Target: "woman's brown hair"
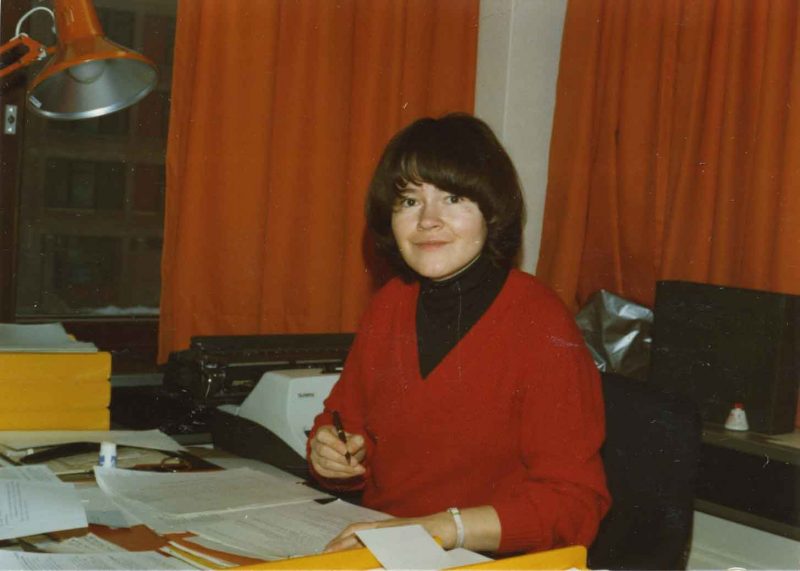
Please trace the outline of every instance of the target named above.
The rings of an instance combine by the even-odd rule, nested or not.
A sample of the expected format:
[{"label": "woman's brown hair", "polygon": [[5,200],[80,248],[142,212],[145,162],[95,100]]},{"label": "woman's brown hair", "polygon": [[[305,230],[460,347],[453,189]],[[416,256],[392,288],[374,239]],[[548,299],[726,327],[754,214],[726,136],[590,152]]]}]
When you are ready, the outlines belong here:
[{"label": "woman's brown hair", "polygon": [[377,166],[370,184],[366,201],[366,213],[367,223],[375,238],[377,249],[401,274],[408,278],[414,274],[403,260],[396,243],[391,226],[392,214],[400,195],[408,184],[430,183],[441,190],[465,197],[477,203],[487,224],[487,239],[482,252],[498,267],[511,267],[520,247],[524,210],[522,194],[516,170],[510,158],[488,125],[476,117],[461,113],[452,113],[437,119],[427,118],[419,119],[397,133],[387,145]]}]

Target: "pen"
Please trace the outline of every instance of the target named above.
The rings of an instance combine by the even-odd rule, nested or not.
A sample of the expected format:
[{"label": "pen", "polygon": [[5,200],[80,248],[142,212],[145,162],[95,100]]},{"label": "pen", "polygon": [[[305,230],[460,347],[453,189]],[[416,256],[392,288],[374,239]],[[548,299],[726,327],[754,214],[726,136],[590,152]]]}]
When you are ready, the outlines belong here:
[{"label": "pen", "polygon": [[[332,414],[334,426],[340,441],[347,445],[347,440],[346,436],[341,420],[340,416],[338,411],[334,410]],[[352,455],[347,450],[345,456],[349,465]]]}]

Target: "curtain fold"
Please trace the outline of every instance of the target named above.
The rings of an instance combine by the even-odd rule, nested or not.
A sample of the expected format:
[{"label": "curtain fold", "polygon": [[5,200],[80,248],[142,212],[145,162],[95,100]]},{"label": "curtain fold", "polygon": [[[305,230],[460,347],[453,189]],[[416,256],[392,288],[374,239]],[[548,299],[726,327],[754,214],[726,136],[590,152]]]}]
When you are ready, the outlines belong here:
[{"label": "curtain fold", "polygon": [[656,279],[677,279],[800,294],[800,117],[800,4],[790,0],[747,1],[743,0],[571,0],[567,8],[558,83],[542,241],[537,272],[575,310],[597,290],[606,289],[643,304],[653,305]]},{"label": "curtain fold", "polygon": [[179,3],[167,164],[167,189],[162,280],[159,361],[165,360],[169,352],[186,347],[192,335],[353,331],[379,275],[367,271],[375,265],[364,231],[363,202],[371,172],[386,142],[399,128],[418,117],[473,109],[479,0],[271,0],[183,0]]}]

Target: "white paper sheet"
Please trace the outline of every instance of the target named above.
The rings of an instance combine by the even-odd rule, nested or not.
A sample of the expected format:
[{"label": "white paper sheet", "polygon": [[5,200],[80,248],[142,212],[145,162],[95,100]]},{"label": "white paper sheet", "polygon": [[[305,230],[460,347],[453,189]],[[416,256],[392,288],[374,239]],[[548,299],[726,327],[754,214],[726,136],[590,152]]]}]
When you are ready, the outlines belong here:
[{"label": "white paper sheet", "polygon": [[44,482],[48,482],[58,484],[62,483],[56,474],[45,465],[30,465],[28,466],[9,466],[0,468],[0,480],[20,480]]},{"label": "white paper sheet", "polygon": [[489,559],[479,554],[463,549],[445,551],[427,532],[421,525],[410,525],[363,530],[356,533],[358,537],[382,565],[386,569],[421,569],[432,570],[445,569],[473,563],[488,561]]},{"label": "white paper sheet", "polygon": [[48,353],[82,353],[97,352],[97,348],[93,343],[77,341],[68,335],[61,323],[29,324],[0,323],[0,352],[25,352]]},{"label": "white paper sheet", "polygon": [[192,570],[197,569],[184,562],[172,557],[167,557],[157,552],[125,552],[101,554],[47,554],[20,552],[10,552],[0,551],[0,570],[109,570]]},{"label": "white paper sheet", "polygon": [[61,483],[57,484],[22,480],[0,480],[0,540],[62,530],[88,527],[85,512],[74,486]]},{"label": "white paper sheet", "polygon": [[312,554],[321,552],[329,541],[350,523],[362,521],[379,521],[391,517],[383,513],[337,500],[325,505],[314,502],[279,506],[247,513],[235,519],[227,518],[214,522],[188,527],[190,531],[210,540],[235,547],[238,551],[252,557],[270,559]]},{"label": "white paper sheet", "polygon": [[149,507],[144,504],[119,497],[109,498],[126,520],[136,523],[140,523],[148,527],[158,534],[163,535],[171,533],[179,533],[188,531],[189,525],[212,522],[217,521],[227,513],[238,513],[236,512],[219,512],[190,516],[169,516]]},{"label": "white paper sheet", "polygon": [[112,528],[127,528],[144,522],[129,513],[122,510],[96,485],[90,486],[82,486],[77,489],[80,498],[85,510],[88,522],[92,524],[103,525]]},{"label": "white paper sheet", "polygon": [[87,535],[68,538],[62,541],[51,540],[35,543],[36,548],[49,553],[65,553],[69,554],[92,553],[105,553],[126,552],[127,550],[116,544],[106,540],[92,533],[85,534]]},{"label": "white paper sheet", "polygon": [[331,496],[327,494],[302,485],[287,482],[265,473],[245,468],[212,472],[180,473],[151,473],[100,467],[95,467],[95,477],[98,484],[109,496],[138,502],[156,511],[173,516],[187,516],[301,502]]},{"label": "white paper sheet", "polygon": [[264,462],[252,459],[237,457],[208,457],[203,459],[222,468],[230,470],[238,468],[250,468],[254,470],[264,472],[282,480],[289,482],[298,483],[303,482],[303,479]]},{"label": "white paper sheet", "polygon": [[167,435],[156,429],[139,431],[125,431],[119,430],[109,431],[0,431],[0,444],[9,448],[19,450],[77,442],[94,442],[99,443],[104,441],[113,442],[120,445],[169,451],[185,450],[183,446]]}]

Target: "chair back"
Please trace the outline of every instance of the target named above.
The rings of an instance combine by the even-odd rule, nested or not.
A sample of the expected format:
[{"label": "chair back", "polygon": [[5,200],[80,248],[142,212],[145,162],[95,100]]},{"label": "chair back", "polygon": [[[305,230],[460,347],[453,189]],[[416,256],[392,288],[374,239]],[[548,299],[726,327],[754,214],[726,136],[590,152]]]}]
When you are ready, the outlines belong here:
[{"label": "chair back", "polygon": [[664,392],[645,382],[610,373],[601,373],[606,414],[606,440],[602,450],[609,490],[613,500],[612,507],[600,525],[598,534],[588,553],[589,569],[686,569],[692,531],[695,489],[701,443],[702,423],[698,407],[688,398]]}]

